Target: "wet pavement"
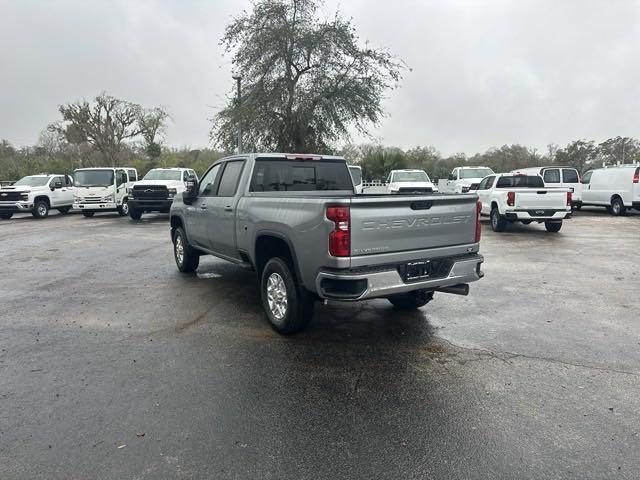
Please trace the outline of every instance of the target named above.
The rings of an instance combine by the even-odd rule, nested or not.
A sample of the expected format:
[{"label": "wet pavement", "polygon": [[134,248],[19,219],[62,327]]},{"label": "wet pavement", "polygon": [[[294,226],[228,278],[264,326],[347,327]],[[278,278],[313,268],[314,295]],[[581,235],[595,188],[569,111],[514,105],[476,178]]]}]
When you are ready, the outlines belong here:
[{"label": "wet pavement", "polygon": [[141,224],[113,215],[85,217],[52,215],[40,222],[24,215],[0,224],[0,479],[153,479],[157,478],[284,479],[490,478],[495,479],[637,479],[640,471],[640,253],[640,214],[617,218],[596,210],[580,212],[555,236],[536,225],[516,227],[497,235],[484,223],[482,247],[486,277],[472,286],[469,297],[437,294],[433,302],[413,314],[398,313],[384,299],[357,304],[316,305],[314,321],[306,332],[286,339],[273,332],[263,318],[253,273],[212,258],[203,258],[198,275],[180,275],[173,261],[166,216],[145,216]]}]

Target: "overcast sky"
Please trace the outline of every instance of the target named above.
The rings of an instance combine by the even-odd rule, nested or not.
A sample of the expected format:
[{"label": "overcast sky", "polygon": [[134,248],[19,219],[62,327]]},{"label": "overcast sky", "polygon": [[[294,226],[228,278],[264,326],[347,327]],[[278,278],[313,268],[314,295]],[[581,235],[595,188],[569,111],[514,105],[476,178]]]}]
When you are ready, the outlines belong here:
[{"label": "overcast sky", "polygon": [[[394,1],[328,0],[323,9],[328,15],[338,7],[346,16],[352,17],[363,39],[398,54],[410,67],[399,89],[389,93],[385,103],[388,116],[372,133],[380,143],[399,146],[432,145],[445,154],[465,152],[470,154],[507,143],[520,143],[544,150],[549,143],[563,144],[578,138],[602,140],[615,135],[640,136],[640,0],[518,0]],[[18,145],[34,144],[45,125],[58,119],[57,106],[61,103],[92,97],[101,91],[148,106],[163,105],[172,115],[167,141],[172,146],[204,147],[208,144],[209,119],[221,105],[232,87],[231,66],[218,44],[226,22],[250,3],[242,0],[178,1],[0,0],[0,137]]]}]

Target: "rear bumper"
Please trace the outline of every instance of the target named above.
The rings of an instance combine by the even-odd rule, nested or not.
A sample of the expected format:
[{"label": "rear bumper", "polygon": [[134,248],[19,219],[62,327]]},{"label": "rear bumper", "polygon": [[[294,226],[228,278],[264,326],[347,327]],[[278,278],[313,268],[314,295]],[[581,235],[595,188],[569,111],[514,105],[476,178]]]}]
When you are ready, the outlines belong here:
[{"label": "rear bumper", "polygon": [[559,220],[570,218],[571,214],[571,210],[561,210],[539,209],[531,209],[529,210],[519,210],[509,211],[505,213],[505,217],[507,220],[514,221],[528,220],[532,221]]},{"label": "rear bumper", "polygon": [[404,281],[400,274],[398,266],[374,267],[369,271],[358,269],[354,270],[321,270],[316,277],[316,291],[320,298],[347,301],[355,301],[388,296],[422,289],[433,290],[443,287],[474,282],[483,277],[480,267],[484,260],[482,255],[474,253],[462,256],[440,259],[447,262],[447,270],[444,275],[417,281]]},{"label": "rear bumper", "polygon": [[27,202],[0,202],[0,213],[13,213],[28,212],[32,211],[34,207],[33,203]]},{"label": "rear bumper", "polygon": [[154,211],[168,213],[170,209],[173,202],[173,198],[169,199],[131,199],[131,197],[128,201],[130,210],[135,209],[147,211]]}]

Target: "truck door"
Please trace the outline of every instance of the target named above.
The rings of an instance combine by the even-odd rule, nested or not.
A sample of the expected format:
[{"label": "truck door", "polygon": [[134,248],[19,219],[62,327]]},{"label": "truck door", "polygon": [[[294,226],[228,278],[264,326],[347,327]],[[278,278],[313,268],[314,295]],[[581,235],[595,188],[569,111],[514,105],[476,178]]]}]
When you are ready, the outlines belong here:
[{"label": "truck door", "polygon": [[126,194],[126,190],[128,181],[128,177],[126,171],[122,169],[118,169],[115,176],[116,178],[116,188],[115,199],[117,205],[121,205],[122,201]]},{"label": "truck door", "polygon": [[223,255],[233,258],[239,258],[236,246],[236,239],[235,222],[236,216],[235,211],[237,203],[236,193],[240,177],[244,164],[244,160],[226,162],[221,176],[216,197],[211,197],[206,215],[208,234],[212,250]]},{"label": "truck door", "polygon": [[50,207],[55,207],[64,204],[64,199],[63,201],[64,194],[61,190],[66,187],[63,177],[56,176],[52,177],[49,183],[49,186],[51,190],[49,194],[50,202]]},{"label": "truck door", "polygon": [[212,245],[209,238],[207,230],[207,217],[208,209],[211,204],[211,199],[214,198],[217,192],[222,163],[218,163],[208,170],[203,177],[199,185],[199,192],[197,197],[189,204],[185,205],[185,219],[188,239],[191,244],[195,246],[199,246],[208,250],[212,250]]},{"label": "truck door", "polygon": [[489,176],[482,180],[479,185],[477,190],[477,194],[482,204],[482,214],[489,215],[491,210],[491,197],[490,199],[491,192],[491,188],[495,179],[495,176]]}]

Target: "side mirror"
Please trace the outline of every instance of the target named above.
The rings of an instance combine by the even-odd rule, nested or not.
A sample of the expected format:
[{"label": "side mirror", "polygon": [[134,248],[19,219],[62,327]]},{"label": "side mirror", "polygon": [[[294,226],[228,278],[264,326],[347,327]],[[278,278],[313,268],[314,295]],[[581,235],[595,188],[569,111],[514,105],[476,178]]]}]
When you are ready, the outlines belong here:
[{"label": "side mirror", "polygon": [[183,194],[183,200],[186,202],[191,202],[197,197],[199,189],[198,181],[195,176],[189,176],[185,184],[185,191]]},{"label": "side mirror", "polygon": [[455,181],[456,179],[455,175],[451,174],[448,176],[448,180]]},{"label": "side mirror", "polygon": [[61,189],[63,186],[62,182],[58,181],[56,181],[55,183],[54,181],[53,187],[51,189],[52,191],[56,189]]}]

